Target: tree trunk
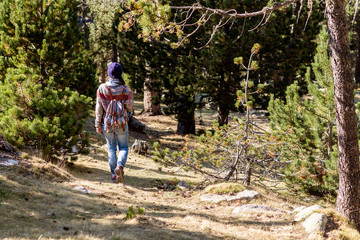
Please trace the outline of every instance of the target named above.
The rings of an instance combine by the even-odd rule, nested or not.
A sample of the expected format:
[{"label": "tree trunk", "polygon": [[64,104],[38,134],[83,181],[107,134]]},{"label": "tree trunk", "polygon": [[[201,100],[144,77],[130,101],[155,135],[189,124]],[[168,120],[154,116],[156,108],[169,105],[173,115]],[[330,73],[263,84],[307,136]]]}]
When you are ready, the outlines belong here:
[{"label": "tree trunk", "polygon": [[8,144],[1,134],[0,135],[0,151],[13,152],[17,151],[9,144]]},{"label": "tree trunk", "polygon": [[251,180],[252,169],[251,166],[251,161],[250,159],[246,159],[246,166],[244,175],[245,175],[244,179],[244,183],[246,186],[250,186]]},{"label": "tree trunk", "polygon": [[356,84],[359,85],[360,83],[360,14],[357,14],[356,21],[356,53],[355,70],[355,76]]},{"label": "tree trunk", "polygon": [[107,62],[103,61],[99,64],[98,63],[98,68],[100,68],[99,84],[100,83],[105,83],[106,81],[106,63]]},{"label": "tree trunk", "polygon": [[179,116],[178,120],[177,133],[178,134],[182,135],[191,134],[195,134],[195,118],[183,118]]},{"label": "tree trunk", "polygon": [[111,61],[114,62],[118,62],[118,53],[116,43],[113,43],[112,50],[112,56]]},{"label": "tree trunk", "polygon": [[84,41],[85,49],[88,50],[90,49],[90,45],[89,41],[90,33],[89,27],[86,20],[87,20],[87,14],[88,10],[86,4],[86,0],[82,0],[81,7],[82,17],[82,21],[81,26],[84,33]]},{"label": "tree trunk", "polygon": [[220,101],[217,110],[218,114],[217,116],[217,120],[220,126],[222,126],[228,123],[229,109],[229,105],[223,101]]},{"label": "tree trunk", "polygon": [[142,123],[137,119],[133,116],[132,116],[129,118],[128,125],[131,131],[139,132],[140,133],[144,133],[146,134],[149,129],[150,128],[146,125]]},{"label": "tree trunk", "polygon": [[230,108],[229,107],[231,103],[231,97],[229,97],[230,92],[228,79],[225,79],[225,74],[221,72],[220,83],[219,81],[219,86],[221,89],[220,93],[218,95],[217,119],[219,124],[221,126],[222,126],[228,123],[228,117],[230,112]]},{"label": "tree trunk", "polygon": [[183,135],[190,134],[195,134],[195,103],[188,100],[188,97],[184,95],[180,95],[179,98],[179,104],[177,108],[177,117],[178,119],[177,134]]},{"label": "tree trunk", "polygon": [[160,96],[159,83],[158,81],[153,79],[149,76],[147,76],[144,82],[144,97],[143,101],[144,103],[144,108],[141,113],[141,114],[150,115],[148,116],[162,115],[162,113],[160,103]]},{"label": "tree trunk", "polygon": [[338,212],[342,215],[347,217],[356,224],[357,228],[360,229],[360,176],[359,153],[357,130],[357,122],[355,110],[353,90],[354,90],[354,83],[351,65],[351,60],[348,33],[348,28],[345,7],[346,3],[345,0],[326,0],[326,10],[328,21],[328,25],[330,36],[331,59],[333,72],[334,86],[334,93],[336,113],[336,118],[338,138],[338,151],[339,187],[336,205]]}]

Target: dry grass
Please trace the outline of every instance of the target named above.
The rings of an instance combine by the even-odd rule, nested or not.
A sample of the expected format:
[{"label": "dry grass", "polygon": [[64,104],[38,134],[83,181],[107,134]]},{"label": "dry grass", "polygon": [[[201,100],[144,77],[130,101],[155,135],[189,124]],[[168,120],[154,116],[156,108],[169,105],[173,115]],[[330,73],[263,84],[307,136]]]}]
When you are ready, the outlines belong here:
[{"label": "dry grass", "polygon": [[[280,213],[259,213],[236,216],[231,213],[235,207],[250,202],[244,201],[217,204],[200,202],[199,197],[206,192],[202,190],[185,191],[161,189],[156,183],[184,180],[193,184],[201,182],[203,177],[192,172],[178,171],[172,169],[162,168],[152,161],[150,156],[141,156],[130,153],[125,171],[125,185],[111,184],[105,143],[101,136],[96,135],[92,126],[93,119],[89,118],[86,129],[91,131],[92,148],[89,155],[81,157],[66,169],[47,164],[41,160],[33,157],[17,166],[7,167],[0,167],[0,238],[5,239],[142,239],[274,239],[306,239],[306,235],[300,224],[292,224],[292,217],[288,211],[304,203],[298,199],[293,199],[259,187],[253,187],[261,193],[262,197],[251,201],[251,203],[263,204],[281,209]],[[174,134],[176,123],[174,118],[165,116],[138,117],[158,134],[151,137],[149,141],[160,141],[163,145],[175,148],[181,148],[185,141],[183,137]],[[221,184],[214,187],[214,191],[229,193],[241,190],[242,186],[238,184]],[[126,213],[131,206],[144,209],[144,213],[131,220],[126,220]],[[342,230],[341,236],[351,236],[350,227]],[[80,186],[86,188],[88,194],[72,188]],[[135,141],[132,136],[130,142]]]},{"label": "dry grass", "polygon": [[207,193],[216,194],[221,194],[219,195],[225,194],[232,195],[244,190],[246,188],[242,185],[237,183],[225,182],[224,183],[220,183],[208,186],[208,187],[203,190]]}]

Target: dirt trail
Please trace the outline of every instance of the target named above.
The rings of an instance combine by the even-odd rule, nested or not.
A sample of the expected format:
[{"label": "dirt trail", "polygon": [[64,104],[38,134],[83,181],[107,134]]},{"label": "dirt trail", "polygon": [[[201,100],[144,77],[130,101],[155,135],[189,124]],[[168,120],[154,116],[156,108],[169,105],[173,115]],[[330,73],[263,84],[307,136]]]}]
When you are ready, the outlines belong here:
[{"label": "dirt trail", "polygon": [[[306,239],[301,226],[292,224],[292,216],[288,215],[290,203],[280,197],[260,190],[262,197],[250,203],[264,204],[282,209],[283,213],[261,213],[240,216],[232,214],[233,208],[249,202],[243,201],[216,204],[200,202],[199,197],[204,194],[203,190],[189,191],[167,190],[165,184],[170,184],[174,181],[183,180],[191,184],[196,184],[202,180],[201,176],[193,173],[180,170],[174,173],[172,169],[166,169],[154,163],[150,156],[141,156],[130,152],[125,172],[125,184],[111,184],[105,143],[101,136],[97,136],[91,128],[92,119],[89,119],[88,127],[91,131],[92,147],[89,155],[80,157],[68,171],[70,181],[52,181],[42,178],[37,178],[15,169],[9,172],[0,167],[0,199],[1,203],[0,214],[0,237],[14,239],[18,238],[35,239],[60,238],[71,239],[278,239]],[[164,144],[181,146],[184,142],[182,138],[174,134],[173,123],[174,119],[164,116],[140,119],[159,132],[148,141],[157,140]],[[126,220],[126,214],[131,206],[137,211],[139,207],[144,209],[144,214],[138,214],[134,219]],[[39,170],[42,163],[39,159]],[[134,141],[133,134],[130,141]]]}]

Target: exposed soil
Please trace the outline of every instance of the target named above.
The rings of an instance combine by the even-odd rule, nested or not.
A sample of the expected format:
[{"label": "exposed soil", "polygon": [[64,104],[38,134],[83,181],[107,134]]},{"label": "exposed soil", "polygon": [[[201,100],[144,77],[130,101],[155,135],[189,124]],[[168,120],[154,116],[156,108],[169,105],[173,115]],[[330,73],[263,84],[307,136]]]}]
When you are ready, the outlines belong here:
[{"label": "exposed soil", "polygon": [[[125,171],[125,184],[110,184],[110,175],[107,160],[107,151],[103,137],[96,134],[93,127],[93,118],[88,118],[86,129],[91,132],[92,144],[90,154],[81,157],[65,169],[47,164],[40,159],[34,157],[27,161],[31,162],[29,169],[17,166],[0,167],[0,238],[19,239],[51,239],[55,238],[68,239],[275,239],[305,239],[306,235],[300,224],[293,224],[292,217],[289,213],[291,209],[301,204],[300,200],[296,201],[261,188],[256,188],[263,196],[250,202],[263,204],[281,209],[281,213],[263,213],[236,215],[232,214],[233,208],[249,202],[245,201],[230,202],[214,204],[201,202],[199,198],[205,190],[180,191],[176,186],[177,181],[184,180],[193,187],[202,181],[202,176],[194,173],[176,169],[169,169],[156,164],[149,156],[138,155],[130,152]],[[139,133],[131,133],[130,144],[136,139],[147,140],[150,145],[155,141],[159,141],[163,147],[182,148],[185,142],[184,138],[176,134],[176,118],[162,115],[152,117],[140,116],[136,117],[151,128],[151,135],[147,136]],[[133,208],[136,216],[130,219],[126,219],[129,207]],[[211,124],[211,114],[205,121],[206,125],[197,126],[204,129]],[[57,172],[57,181],[52,181],[48,176],[55,176]],[[138,213],[138,209],[145,211],[142,215]]]}]

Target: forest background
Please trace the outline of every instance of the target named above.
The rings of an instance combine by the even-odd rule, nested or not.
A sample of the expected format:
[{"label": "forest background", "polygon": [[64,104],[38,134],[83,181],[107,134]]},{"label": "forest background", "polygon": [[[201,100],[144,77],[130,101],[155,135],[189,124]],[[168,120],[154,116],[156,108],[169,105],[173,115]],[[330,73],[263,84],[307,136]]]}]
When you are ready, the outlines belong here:
[{"label": "forest background", "polygon": [[[40,150],[44,159],[51,161],[68,161],[75,153],[86,153],[89,142],[87,133],[83,131],[85,121],[93,107],[97,86],[106,80],[107,64],[112,60],[122,64],[126,81],[138,96],[143,96],[144,106],[143,115],[174,114],[177,119],[177,133],[182,135],[191,134],[202,135],[195,128],[195,109],[210,107],[217,111],[217,124],[198,139],[207,145],[200,153],[193,149],[186,149],[174,153],[155,144],[155,159],[166,165],[172,164],[200,170],[207,176],[219,179],[245,175],[246,182],[250,185],[250,176],[260,179],[270,176],[282,179],[297,190],[331,198],[337,195],[338,183],[337,135],[335,117],[333,74],[330,61],[329,40],[324,1],[310,1],[307,7],[295,1],[288,7],[257,18],[225,21],[221,15],[206,15],[202,12],[182,12],[169,6],[188,6],[192,1],[91,1],[66,0],[56,1],[4,0],[0,6],[0,131],[7,141],[18,148],[31,147]],[[360,79],[359,56],[359,27],[355,4],[346,7],[350,29],[349,33],[352,67],[356,81]],[[200,5],[215,9],[235,9],[239,11],[253,12],[273,5],[274,1],[202,1]],[[268,110],[271,130],[257,133],[249,115],[260,110]],[[222,150],[231,157],[215,159],[209,152],[217,153],[213,146],[222,146]],[[231,111],[248,113],[245,118],[233,119],[230,125],[229,116]]]}]

